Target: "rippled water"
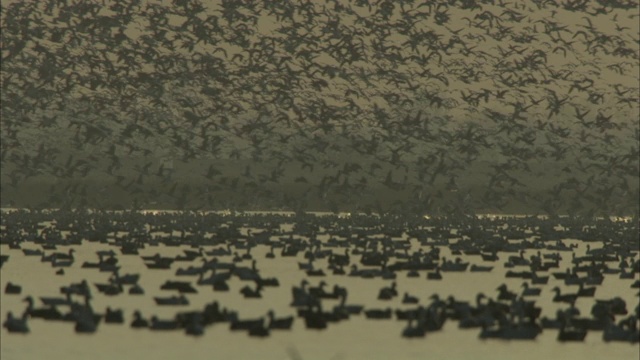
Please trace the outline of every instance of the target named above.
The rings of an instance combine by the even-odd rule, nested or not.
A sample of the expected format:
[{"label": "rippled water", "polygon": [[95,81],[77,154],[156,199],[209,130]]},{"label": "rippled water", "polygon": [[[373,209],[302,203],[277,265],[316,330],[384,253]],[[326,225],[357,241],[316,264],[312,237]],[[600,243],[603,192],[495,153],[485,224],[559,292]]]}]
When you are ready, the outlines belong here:
[{"label": "rippled water", "polygon": [[[141,273],[140,283],[147,293],[143,296],[127,295],[105,296],[92,287],[92,307],[101,314],[107,306],[124,309],[125,325],[101,323],[95,335],[76,334],[72,323],[52,322],[36,319],[29,320],[31,333],[27,335],[9,334],[3,327],[1,335],[0,357],[4,360],[23,359],[296,359],[544,359],[639,359],[640,349],[637,344],[619,343],[604,343],[601,332],[589,332],[584,343],[561,343],[556,341],[557,330],[546,330],[533,341],[480,340],[479,329],[459,330],[455,321],[448,320],[442,331],[428,333],[424,339],[405,339],[400,335],[407,322],[394,320],[368,320],[364,315],[352,316],[350,320],[330,324],[326,330],[306,330],[303,319],[296,317],[291,331],[272,331],[270,337],[263,339],[250,338],[245,332],[230,332],[228,324],[216,324],[206,329],[204,335],[198,338],[187,336],[181,331],[158,332],[146,329],[134,330],[129,327],[133,311],[139,308],[145,317],[171,318],[177,311],[202,310],[204,305],[216,300],[224,307],[237,311],[241,319],[263,316],[272,308],[278,317],[296,314],[290,306],[292,286],[297,286],[304,277],[314,286],[322,280],[327,281],[329,290],[335,284],[349,288],[349,303],[364,305],[368,308],[410,308],[415,306],[401,304],[402,294],[406,291],[420,298],[422,304],[429,304],[432,293],[473,302],[477,293],[482,292],[493,298],[497,296],[496,288],[504,282],[512,291],[519,291],[523,279],[505,279],[504,253],[496,263],[485,262],[478,256],[462,256],[473,264],[494,266],[492,273],[443,273],[443,281],[428,281],[423,271],[420,278],[407,278],[405,272],[399,272],[397,280],[399,296],[390,302],[377,300],[378,290],[391,282],[378,279],[373,280],[328,274],[323,278],[308,278],[298,267],[298,262],[304,262],[301,252],[297,258],[264,258],[269,249],[260,245],[251,252],[263,277],[278,277],[280,288],[265,288],[262,299],[244,299],[239,292],[240,288],[253,282],[244,282],[235,277],[228,282],[232,290],[227,293],[214,292],[210,286],[198,287],[198,294],[187,294],[190,306],[156,306],[152,296],[170,296],[175,292],[158,290],[167,279],[196,282],[194,277],[174,277],[176,268],[189,266],[190,262],[174,262],[169,270],[148,270],[139,256],[118,255],[121,274]],[[1,252],[11,257],[1,270],[0,286],[4,289],[8,281],[22,285],[22,295],[0,295],[3,321],[8,310],[20,315],[27,305],[21,300],[26,296],[61,296],[58,288],[86,279],[90,283],[106,283],[110,274],[80,267],[84,261],[96,262],[95,251],[113,249],[106,244],[85,242],[80,246],[74,246],[76,261],[63,276],[57,276],[49,263],[42,263],[39,257],[24,257],[21,250],[11,250],[6,244],[0,247]],[[606,275],[605,281],[597,289],[595,298],[579,298],[576,304],[583,316],[588,316],[595,299],[609,299],[617,295],[624,299],[630,312],[638,305],[637,289],[630,289],[631,280],[620,280],[617,275]],[[551,276],[536,304],[544,309],[541,316],[554,317],[558,305],[552,302],[553,293],[549,290],[558,284],[563,290],[575,291],[576,287],[567,287]],[[160,246],[143,249],[139,255],[155,255],[172,256],[180,254],[188,246],[172,247]],[[562,271],[570,265],[571,253],[563,253],[561,267],[552,271]],[[330,309],[337,301],[323,299],[323,308]],[[326,260],[316,260],[315,265],[326,269]],[[577,255],[585,253],[584,244],[579,243]],[[442,248],[441,255],[451,256],[448,249]],[[352,256],[352,262],[358,263],[360,257]],[[67,251],[67,247],[59,246],[57,251]],[[536,251],[527,251],[525,257],[532,255]],[[244,261],[241,265],[250,266],[250,261]],[[22,248],[36,248],[35,244]],[[414,249],[420,244],[413,242]]]}]

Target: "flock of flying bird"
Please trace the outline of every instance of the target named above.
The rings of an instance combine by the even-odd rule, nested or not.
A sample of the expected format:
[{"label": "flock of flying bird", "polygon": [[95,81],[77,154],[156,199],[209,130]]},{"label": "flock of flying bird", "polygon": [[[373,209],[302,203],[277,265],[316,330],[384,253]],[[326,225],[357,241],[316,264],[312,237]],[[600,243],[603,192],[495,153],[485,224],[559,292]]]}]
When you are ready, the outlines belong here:
[{"label": "flock of flying bird", "polygon": [[[407,323],[402,337],[423,337],[430,332],[440,331],[447,320],[457,321],[460,329],[480,329],[479,338],[534,339],[545,329],[558,329],[558,341],[583,341],[589,332],[601,333],[605,341],[639,342],[638,321],[640,305],[630,315],[624,299],[611,293],[596,295],[597,288],[605,282],[620,281],[626,287],[639,288],[640,261],[637,248],[637,228],[630,222],[602,220],[596,224],[575,218],[441,218],[407,217],[394,215],[338,217],[307,214],[287,215],[257,215],[184,212],[179,214],[127,212],[121,213],[56,210],[51,212],[15,211],[3,215],[2,245],[9,247],[2,264],[21,254],[49,263],[61,276],[70,266],[108,274],[108,282],[91,284],[86,280],[59,288],[62,297],[39,297],[45,307],[37,307],[31,294],[24,299],[28,305],[20,317],[9,310],[4,325],[9,332],[29,333],[28,322],[36,318],[74,323],[76,333],[96,332],[100,323],[122,324],[126,321],[122,309],[108,307],[102,314],[90,305],[96,290],[104,297],[144,296],[144,274],[122,274],[121,256],[139,256],[149,271],[173,272],[176,279],[168,279],[159,288],[164,291],[174,291],[180,295],[152,297],[156,306],[189,306],[189,296],[213,289],[213,300],[201,310],[179,311],[172,318],[144,317],[153,305],[134,311],[129,326],[161,331],[180,330],[195,336],[203,335],[207,326],[224,323],[233,331],[246,331],[250,336],[266,337],[271,331],[290,330],[297,317],[307,329],[322,330],[353,317],[363,316],[370,320],[396,319]],[[262,292],[278,291],[280,281],[261,272],[257,264],[295,258],[302,277],[301,285],[292,287],[290,306],[296,313],[277,318],[271,309],[263,318],[247,319],[237,310],[222,307],[216,293],[238,291],[249,301],[262,298]],[[395,281],[400,277],[427,278],[426,287],[433,281],[446,281],[449,272],[491,272],[496,267],[506,268],[505,277],[523,282],[521,292],[502,284],[493,293],[480,291],[472,302],[433,293],[427,301],[411,294],[419,288],[400,289]],[[348,287],[337,285],[346,277],[383,281],[391,284],[380,289],[376,299],[388,306],[350,304]],[[74,247],[88,241],[101,243],[113,249],[97,251],[99,261],[84,261],[81,266],[74,255]],[[561,306],[554,317],[545,316],[536,299],[553,285],[553,302]],[[176,256],[150,255],[160,243],[183,250]],[[20,285],[8,281],[3,296],[22,294]],[[582,314],[576,304],[592,303],[590,315]],[[575,244],[564,239],[575,239],[588,245],[583,255]],[[562,293],[560,286],[578,287],[570,293]],[[253,283],[237,290],[238,281]],[[334,280],[336,285],[329,289],[325,287]],[[286,230],[285,224],[293,225],[292,231]]]},{"label": "flock of flying bird", "polygon": [[[40,2],[12,2],[3,8],[1,165],[4,203],[38,207],[148,207],[154,202],[170,208],[269,208],[468,213],[477,209],[500,209],[515,203],[531,212],[598,214],[637,214],[638,177],[638,89],[636,79],[638,66],[637,2],[612,0],[521,1],[453,0],[428,2],[379,0],[325,1],[223,1],[211,8],[197,0],[176,0],[169,2],[51,0]],[[161,158],[176,159],[174,175]],[[25,200],[27,194],[43,190],[37,200]]]}]

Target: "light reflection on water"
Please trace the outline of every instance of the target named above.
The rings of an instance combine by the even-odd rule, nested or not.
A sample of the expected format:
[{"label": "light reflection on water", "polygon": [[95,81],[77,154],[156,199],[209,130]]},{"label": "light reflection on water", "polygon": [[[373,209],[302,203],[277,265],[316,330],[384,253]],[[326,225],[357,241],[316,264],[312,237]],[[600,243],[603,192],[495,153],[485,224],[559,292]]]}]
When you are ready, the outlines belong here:
[{"label": "light reflection on water", "polygon": [[[298,359],[361,359],[536,359],[547,358],[570,359],[637,359],[640,355],[639,345],[603,342],[600,332],[590,332],[583,344],[564,344],[556,341],[557,330],[546,330],[534,341],[478,340],[479,329],[459,330],[455,321],[449,319],[441,332],[430,333],[423,339],[407,340],[400,336],[406,322],[394,320],[367,320],[363,314],[330,326],[324,331],[306,330],[302,319],[296,317],[292,330],[281,332],[273,331],[268,339],[255,339],[242,332],[230,332],[227,324],[216,324],[206,329],[204,336],[197,338],[187,336],[181,331],[164,333],[147,330],[133,330],[128,327],[134,310],[140,309],[145,317],[171,318],[178,311],[201,310],[205,304],[218,300],[222,306],[239,312],[241,319],[264,316],[272,308],[278,317],[296,314],[290,306],[292,285],[297,287],[306,274],[298,270],[298,262],[305,262],[301,254],[296,258],[265,259],[268,248],[260,245],[251,252],[263,277],[278,277],[280,288],[265,288],[262,300],[244,299],[237,291],[247,283],[235,278],[229,281],[230,293],[215,292],[209,287],[198,287],[198,294],[187,294],[191,305],[184,307],[157,307],[152,296],[174,294],[159,289],[166,279],[196,282],[194,277],[174,277],[176,268],[189,266],[189,262],[174,262],[170,270],[147,270],[139,256],[118,255],[121,274],[141,273],[140,283],[147,293],[140,298],[125,293],[114,297],[104,296],[92,286],[92,306],[98,312],[103,313],[106,307],[123,308],[126,325],[101,324],[94,335],[75,335],[72,323],[53,323],[37,319],[28,321],[31,333],[25,336],[9,334],[2,328],[0,359],[178,359]],[[323,280],[331,287],[336,284],[349,288],[349,303],[378,308],[410,308],[414,306],[401,304],[402,294],[407,291],[421,299],[421,304],[428,304],[432,294],[473,302],[476,294],[481,291],[494,299],[497,295],[496,288],[504,282],[513,292],[521,289],[522,279],[505,278],[505,253],[497,263],[484,262],[480,257],[462,257],[473,264],[494,266],[492,273],[443,273],[444,281],[427,281],[423,272],[420,278],[407,278],[405,272],[399,272],[397,280],[400,296],[390,302],[376,300],[378,290],[391,281],[372,280],[327,274],[325,278],[308,278],[313,287]],[[7,245],[0,246],[1,253],[11,255],[1,270],[0,286],[3,290],[8,281],[23,285],[23,295],[0,295],[3,320],[7,310],[20,315],[25,307],[24,296],[59,296],[59,288],[86,279],[90,284],[107,282],[109,274],[79,267],[85,261],[97,261],[96,251],[112,249],[106,244],[84,242],[82,246],[76,246],[76,261],[64,276],[56,276],[48,263],[42,263],[38,257],[23,257],[21,250],[10,250]],[[629,287],[632,281],[606,275],[606,279],[597,289],[595,299],[608,299],[618,295],[624,299],[631,313],[638,303],[637,290]],[[575,287],[566,287],[552,276],[536,303],[544,309],[541,316],[554,317],[558,305],[552,302],[553,294],[550,289],[559,284],[563,291],[575,291]],[[188,246],[168,247],[161,244],[157,247],[147,246],[139,255],[176,256]],[[585,317],[589,315],[594,299],[580,297],[575,305]],[[564,253],[560,268],[551,271],[562,271],[572,264],[570,253]],[[585,254],[585,243],[568,240],[579,245],[576,255]],[[323,300],[324,307],[330,310],[337,301]],[[453,258],[448,249],[442,248],[441,255]],[[317,260],[315,264],[326,269],[326,260]],[[535,250],[527,250],[525,258],[535,254]],[[360,257],[352,256],[352,262],[358,263]],[[412,241],[414,251],[420,243]],[[590,243],[592,249],[603,244]],[[241,264],[249,267],[251,262],[246,261]],[[58,251],[68,251],[62,245]],[[25,244],[24,248],[36,248]]]}]

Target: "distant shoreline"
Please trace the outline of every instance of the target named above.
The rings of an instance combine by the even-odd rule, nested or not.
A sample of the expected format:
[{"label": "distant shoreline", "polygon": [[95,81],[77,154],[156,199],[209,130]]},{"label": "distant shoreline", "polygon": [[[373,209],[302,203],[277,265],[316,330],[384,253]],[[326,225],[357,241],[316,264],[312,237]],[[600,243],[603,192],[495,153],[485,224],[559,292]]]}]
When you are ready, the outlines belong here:
[{"label": "distant shoreline", "polygon": [[[246,210],[248,211],[230,209],[222,210],[183,210],[161,209],[146,209],[136,210],[132,209],[122,210],[116,210],[104,209],[99,211],[115,213],[133,211],[135,212],[156,214],[185,212],[190,213],[201,213],[206,214],[215,213],[223,215],[249,215],[272,214],[289,216],[293,216],[297,213],[295,211],[273,210],[260,211]],[[540,219],[548,219],[550,215],[532,214],[487,213],[472,214],[467,215],[479,218],[523,218],[536,217]],[[335,215],[339,217],[348,217],[354,214],[359,215],[365,215],[380,216],[377,213],[367,214],[360,212],[356,213],[346,212],[342,212],[336,213],[324,211],[305,211],[304,214],[312,214],[318,216],[326,216]],[[633,220],[634,216],[609,216],[610,221],[623,221],[628,222]],[[0,213],[16,211],[27,211],[32,209],[22,208],[11,208],[1,207]],[[58,208],[52,208],[50,209],[36,209],[44,212],[61,210]],[[567,214],[555,215],[563,219],[571,216]],[[424,214],[424,218],[438,217]],[[596,220],[602,220],[606,217],[595,217]],[[86,208],[91,212],[97,209]]]}]

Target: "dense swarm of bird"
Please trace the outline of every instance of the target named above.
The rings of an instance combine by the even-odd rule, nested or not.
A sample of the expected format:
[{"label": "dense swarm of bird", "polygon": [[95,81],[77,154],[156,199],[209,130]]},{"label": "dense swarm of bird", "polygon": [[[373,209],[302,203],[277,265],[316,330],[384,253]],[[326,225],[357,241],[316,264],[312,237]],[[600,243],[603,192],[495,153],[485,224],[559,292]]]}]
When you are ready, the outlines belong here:
[{"label": "dense swarm of bird", "polygon": [[460,213],[504,210],[515,204],[529,213],[637,214],[640,132],[638,126],[638,24],[635,1],[509,1],[478,0],[421,2],[411,1],[222,1],[215,5],[195,0],[175,0],[170,2],[51,0],[39,2],[9,2],[2,10],[2,112],[1,151],[3,207],[10,200],[35,207],[132,207],[211,208],[309,209]]}]

